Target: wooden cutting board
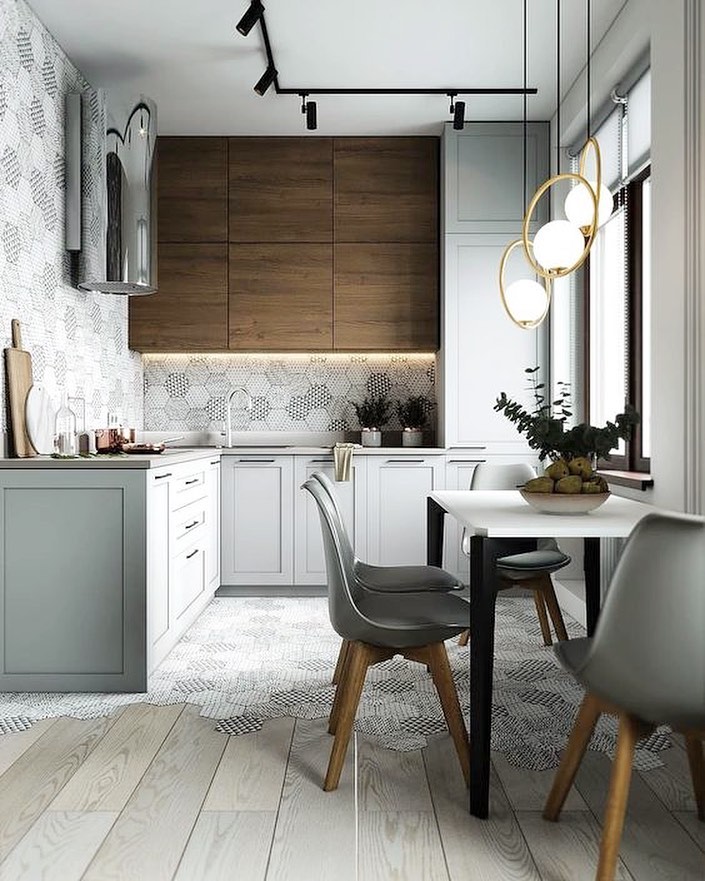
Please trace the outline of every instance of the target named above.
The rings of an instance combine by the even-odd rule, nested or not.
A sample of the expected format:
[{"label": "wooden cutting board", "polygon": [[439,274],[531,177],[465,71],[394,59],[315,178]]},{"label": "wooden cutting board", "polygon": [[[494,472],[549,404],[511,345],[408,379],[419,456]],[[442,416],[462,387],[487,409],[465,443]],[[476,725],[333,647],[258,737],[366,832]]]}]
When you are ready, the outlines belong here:
[{"label": "wooden cutting board", "polygon": [[26,458],[35,456],[36,452],[30,441],[27,433],[25,416],[27,397],[33,382],[31,357],[30,353],[22,350],[22,344],[20,322],[16,319],[12,319],[12,334],[13,348],[5,348],[5,357],[7,376],[8,399],[12,445],[15,457]]}]

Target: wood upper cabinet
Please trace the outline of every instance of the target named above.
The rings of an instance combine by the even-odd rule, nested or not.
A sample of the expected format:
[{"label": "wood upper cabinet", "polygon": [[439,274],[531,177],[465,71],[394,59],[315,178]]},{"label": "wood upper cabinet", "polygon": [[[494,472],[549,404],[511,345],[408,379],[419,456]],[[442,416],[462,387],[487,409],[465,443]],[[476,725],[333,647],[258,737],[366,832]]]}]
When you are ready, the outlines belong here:
[{"label": "wood upper cabinet", "polygon": [[250,351],[311,351],[330,350],[333,345],[332,316],[332,248],[331,244],[313,244],[268,243],[264,244],[234,244],[230,246],[229,291],[229,342],[231,350]]},{"label": "wood upper cabinet", "polygon": [[210,137],[159,137],[158,143],[158,242],[227,242],[227,139]]},{"label": "wood upper cabinet", "polygon": [[336,138],[334,146],[334,178],[335,242],[418,242],[435,243],[438,239],[438,188],[439,140],[431,137],[390,137],[386,138]]},{"label": "wood upper cabinet", "polygon": [[169,244],[163,243],[159,245],[158,266],[158,293],[147,296],[131,298],[129,313],[129,347],[139,351],[222,351],[228,348],[227,319],[227,244]]},{"label": "wood upper cabinet", "polygon": [[333,237],[332,200],[332,140],[328,138],[288,137],[237,137],[229,140],[229,241],[251,243],[262,242],[294,242],[329,243]]},{"label": "wood upper cabinet", "polygon": [[337,350],[398,351],[435,351],[438,347],[438,253],[436,244],[383,243],[379,244],[337,244],[335,254],[334,293],[334,345]]}]

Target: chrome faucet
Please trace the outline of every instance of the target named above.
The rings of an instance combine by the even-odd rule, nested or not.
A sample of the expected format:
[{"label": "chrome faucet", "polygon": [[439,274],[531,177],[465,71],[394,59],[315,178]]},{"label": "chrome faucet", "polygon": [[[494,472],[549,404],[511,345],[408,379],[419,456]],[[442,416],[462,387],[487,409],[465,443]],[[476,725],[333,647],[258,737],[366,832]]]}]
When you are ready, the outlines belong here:
[{"label": "chrome faucet", "polygon": [[248,417],[251,416],[252,406],[252,398],[249,392],[244,387],[235,387],[230,390],[226,399],[226,424],[225,441],[227,447],[232,447],[232,419],[231,415],[233,398],[239,394],[243,396],[246,403],[244,408],[248,413]]}]

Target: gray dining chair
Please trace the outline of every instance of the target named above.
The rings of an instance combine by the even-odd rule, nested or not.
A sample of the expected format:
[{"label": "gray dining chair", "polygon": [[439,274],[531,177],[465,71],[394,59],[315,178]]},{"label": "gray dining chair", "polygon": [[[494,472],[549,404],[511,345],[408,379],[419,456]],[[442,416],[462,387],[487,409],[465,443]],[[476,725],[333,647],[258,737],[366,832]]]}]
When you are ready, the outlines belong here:
[{"label": "gray dining chair", "polygon": [[[357,580],[366,590],[390,593],[408,593],[424,591],[436,591],[449,592],[463,589],[463,583],[454,576],[441,568],[423,565],[405,566],[377,566],[365,563],[357,558],[346,529],[334,483],[323,472],[317,471],[312,474],[310,479],[317,480],[329,498],[336,521],[342,549],[348,562],[353,568]],[[348,656],[349,644],[343,640],[333,676],[332,683],[337,684]]]},{"label": "gray dining chair", "polygon": [[[571,563],[571,558],[560,550],[555,540],[550,538],[537,540],[537,550],[502,556],[496,562],[499,590],[520,587],[532,592],[543,639],[545,645],[549,647],[553,643],[548,617],[550,616],[558,640],[568,640],[568,634],[550,575]],[[527,463],[496,464],[492,463],[479,463],[474,469],[470,486],[470,490],[514,490],[536,476],[535,469]],[[464,529],[461,541],[462,552],[470,557],[470,539]],[[469,630],[461,635],[460,644],[466,645],[469,638]],[[506,543],[511,546],[511,539]]]},{"label": "gray dining chair", "polygon": [[426,665],[430,670],[466,782],[469,778],[469,747],[467,733],[444,643],[446,639],[456,636],[467,626],[468,604],[458,596],[440,591],[399,594],[367,590],[357,579],[354,566],[346,547],[330,497],[317,479],[309,478],[302,486],[316,501],[320,518],[327,571],[329,615],[333,628],[350,646],[347,658],[335,696],[329,729],[335,736],[323,788],[328,792],[337,788],[368,667],[398,655]]},{"label": "gray dining chair", "polygon": [[620,720],[601,842],[596,881],[612,881],[616,869],[628,797],[636,741],[664,723],[685,736],[699,819],[705,821],[705,762],[702,743],[705,733],[705,518],[655,513],[646,516],[633,530],[613,576],[594,636],[558,644],[554,649],[562,666],[587,690],[545,808],[544,818],[557,821],[601,713],[615,713]]}]

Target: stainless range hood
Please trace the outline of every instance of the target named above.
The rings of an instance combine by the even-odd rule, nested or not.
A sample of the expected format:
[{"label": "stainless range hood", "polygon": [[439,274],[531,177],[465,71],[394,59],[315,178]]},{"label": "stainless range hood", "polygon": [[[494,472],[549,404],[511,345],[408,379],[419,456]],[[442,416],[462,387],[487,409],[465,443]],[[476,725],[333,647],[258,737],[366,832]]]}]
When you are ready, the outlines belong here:
[{"label": "stainless range hood", "polygon": [[[84,229],[79,267],[79,288],[86,291],[122,295],[144,295],[157,291],[156,234],[155,152],[157,131],[156,104],[143,96],[128,102],[107,98],[103,90],[90,90],[82,95],[83,133],[82,165],[84,178],[88,175],[90,186],[83,186],[82,212]],[[87,190],[92,190],[92,197],[87,199]]]}]

